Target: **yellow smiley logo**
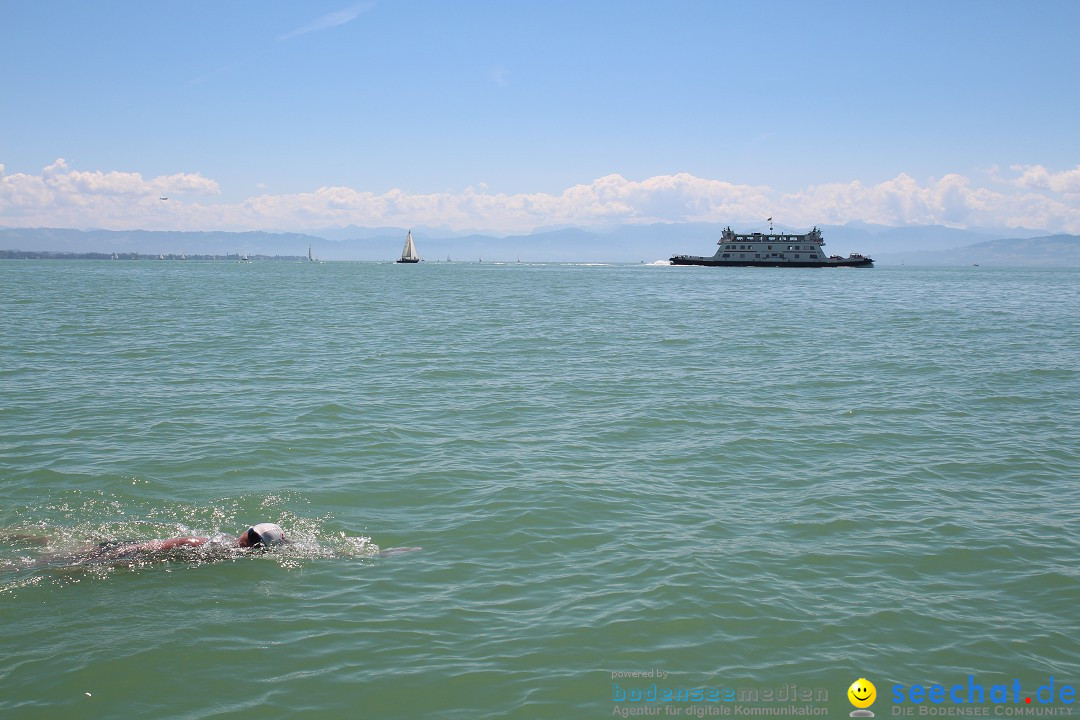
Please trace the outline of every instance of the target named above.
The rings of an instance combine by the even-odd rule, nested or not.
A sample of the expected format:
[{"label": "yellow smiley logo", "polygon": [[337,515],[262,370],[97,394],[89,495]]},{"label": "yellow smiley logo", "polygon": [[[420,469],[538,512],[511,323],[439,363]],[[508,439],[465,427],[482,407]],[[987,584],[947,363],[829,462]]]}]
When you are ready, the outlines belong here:
[{"label": "yellow smiley logo", "polygon": [[861,678],[852,683],[848,690],[848,697],[853,706],[862,709],[867,708],[874,703],[876,696],[876,688],[871,682],[864,678]]}]

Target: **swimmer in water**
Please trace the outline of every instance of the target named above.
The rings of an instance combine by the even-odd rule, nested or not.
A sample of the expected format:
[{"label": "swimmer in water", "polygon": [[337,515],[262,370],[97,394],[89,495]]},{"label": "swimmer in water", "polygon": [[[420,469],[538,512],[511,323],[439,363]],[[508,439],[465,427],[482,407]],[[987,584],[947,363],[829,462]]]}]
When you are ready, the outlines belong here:
[{"label": "swimmer in water", "polygon": [[193,536],[154,540],[146,542],[106,542],[73,554],[48,556],[35,561],[34,566],[64,564],[82,565],[86,564],[97,565],[138,557],[149,559],[166,559],[175,552],[211,546],[217,548],[268,549],[272,546],[289,543],[281,526],[273,523],[261,523],[250,527],[231,542],[220,542],[206,536]]},{"label": "swimmer in water", "polygon": [[[127,541],[109,541],[87,546],[74,552],[50,554],[20,563],[0,560],[0,570],[51,567],[58,570],[133,565],[173,561],[181,562],[225,560],[251,550],[267,550],[272,547],[290,543],[281,527],[272,523],[260,523],[251,527],[235,538],[220,535],[215,537],[187,536],[141,542]],[[50,545],[50,538],[21,532],[0,534],[0,540],[6,540],[25,545]],[[421,547],[393,547],[375,552],[365,557],[384,558],[420,551]]]},{"label": "swimmer in water", "polygon": [[[183,548],[199,548],[211,542],[211,538],[203,536],[181,537],[137,543],[118,545],[108,545],[104,548],[110,557],[126,557],[134,554],[163,552]],[[274,523],[261,523],[250,527],[235,539],[235,546],[242,548],[259,548],[266,549],[274,545],[288,543],[282,528]]]}]

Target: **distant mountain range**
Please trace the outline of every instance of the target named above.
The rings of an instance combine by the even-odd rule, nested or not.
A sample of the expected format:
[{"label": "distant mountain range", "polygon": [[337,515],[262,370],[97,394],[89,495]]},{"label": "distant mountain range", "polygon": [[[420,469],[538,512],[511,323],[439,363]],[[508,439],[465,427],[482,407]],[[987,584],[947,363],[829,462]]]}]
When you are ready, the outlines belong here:
[{"label": "distant mountain range", "polygon": [[990,266],[1080,266],[1080,236],[1060,234],[1045,237],[998,239],[946,250],[905,253],[882,253],[875,257],[876,263],[884,265],[904,264],[909,265],[971,265],[976,264]]},{"label": "distant mountain range", "polygon": [[[200,232],[83,230],[44,228],[0,228],[0,250],[75,253],[139,253],[145,255],[229,255],[306,256],[309,245],[316,258],[326,260],[393,260],[401,254],[406,228],[363,228],[352,226],[312,234],[259,232]],[[427,260],[483,261],[574,262],[651,262],[682,253],[712,255],[723,225],[707,223],[629,225],[605,230],[562,228],[511,236],[455,233],[446,228],[412,228],[418,251]],[[1080,235],[1050,235],[1038,230],[964,230],[935,226],[897,228],[854,223],[842,226],[821,226],[826,243],[826,253],[844,255],[854,251],[873,256],[878,265],[1080,265]]]}]

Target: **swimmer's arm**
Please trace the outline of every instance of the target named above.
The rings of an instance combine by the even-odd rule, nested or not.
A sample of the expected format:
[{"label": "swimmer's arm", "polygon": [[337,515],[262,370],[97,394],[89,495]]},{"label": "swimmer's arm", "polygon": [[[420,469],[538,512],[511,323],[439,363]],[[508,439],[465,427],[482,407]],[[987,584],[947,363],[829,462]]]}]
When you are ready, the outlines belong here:
[{"label": "swimmer's arm", "polygon": [[210,540],[206,537],[180,537],[162,540],[153,540],[148,542],[123,546],[117,548],[108,554],[114,556],[121,557],[144,552],[162,552],[185,547],[200,547]]},{"label": "swimmer's arm", "polygon": [[143,553],[166,552],[173,549],[189,547],[201,547],[210,540],[205,537],[182,537],[160,540],[155,540],[143,543],[135,543],[103,549],[93,546],[87,547],[83,551],[72,554],[58,554],[48,555],[37,559],[30,567],[37,567],[60,564],[71,565],[88,563],[95,564],[137,556]]},{"label": "swimmer's arm", "polygon": [[200,547],[204,545],[209,541],[209,537],[180,537],[164,540],[157,540],[149,542],[144,546],[146,550],[157,551],[165,551],[183,547]]}]

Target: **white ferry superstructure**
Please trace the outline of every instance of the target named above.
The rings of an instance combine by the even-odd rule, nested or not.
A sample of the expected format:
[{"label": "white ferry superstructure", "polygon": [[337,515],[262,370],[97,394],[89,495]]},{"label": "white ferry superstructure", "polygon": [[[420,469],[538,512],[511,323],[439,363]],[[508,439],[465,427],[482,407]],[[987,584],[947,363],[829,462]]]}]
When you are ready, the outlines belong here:
[{"label": "white ferry superstructure", "polygon": [[674,255],[670,259],[671,265],[735,266],[740,267],[873,267],[873,259],[854,252],[846,258],[838,256],[825,256],[822,248],[825,244],[820,230],[816,227],[806,234],[778,233],[766,233],[756,232],[738,235],[729,227],[725,228],[718,243],[719,248],[713,256]]}]

